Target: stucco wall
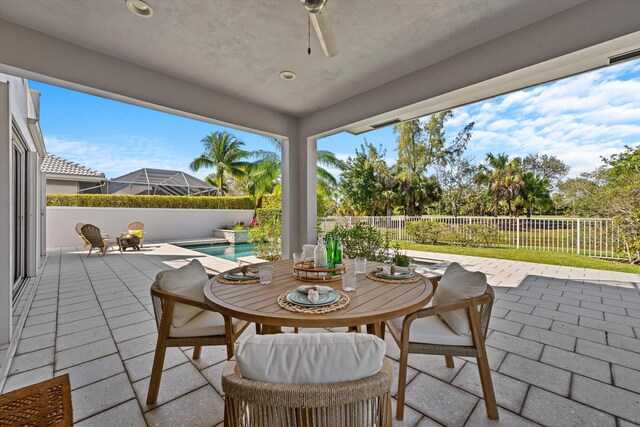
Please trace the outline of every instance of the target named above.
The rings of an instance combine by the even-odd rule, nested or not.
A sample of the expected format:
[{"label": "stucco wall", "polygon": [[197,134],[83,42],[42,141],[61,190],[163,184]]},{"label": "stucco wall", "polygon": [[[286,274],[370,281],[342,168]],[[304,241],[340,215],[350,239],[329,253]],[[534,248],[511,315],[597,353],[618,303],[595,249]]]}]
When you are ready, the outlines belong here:
[{"label": "stucco wall", "polygon": [[126,230],[129,222],[139,220],[145,224],[145,242],[156,242],[208,237],[212,237],[213,229],[231,225],[236,221],[251,222],[253,210],[211,210],[187,209],[112,208],[63,207],[47,207],[47,248],[76,245],[80,242],[74,229],[76,223],[80,222],[93,224],[100,228],[102,232],[115,236]]},{"label": "stucco wall", "polygon": [[47,194],[76,194],[78,191],[78,182],[76,181],[55,180],[51,179],[47,179],[46,184],[46,188]]}]

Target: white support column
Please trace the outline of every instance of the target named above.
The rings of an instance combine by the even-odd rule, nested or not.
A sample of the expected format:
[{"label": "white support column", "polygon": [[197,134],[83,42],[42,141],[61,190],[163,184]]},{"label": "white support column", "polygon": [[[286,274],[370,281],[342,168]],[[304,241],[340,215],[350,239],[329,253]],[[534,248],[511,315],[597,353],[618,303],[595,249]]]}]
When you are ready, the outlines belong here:
[{"label": "white support column", "polygon": [[8,343],[11,337],[12,303],[13,267],[11,228],[12,206],[11,190],[13,183],[12,168],[13,149],[11,141],[11,117],[9,97],[9,84],[0,82],[0,200],[4,202],[0,206],[0,252],[0,344]]},{"label": "white support column", "polygon": [[299,138],[290,137],[282,140],[282,189],[283,237],[282,248],[283,258],[289,258],[292,252],[301,250],[302,245],[306,243],[315,243],[317,238],[316,164],[317,140],[309,137]]},{"label": "white support column", "polygon": [[300,193],[299,182],[295,165],[295,159],[297,159],[296,140],[290,137],[281,140],[282,151],[281,155],[282,169],[282,253],[283,259],[289,259],[296,246],[298,241],[297,206],[297,199]]},{"label": "white support column", "polygon": [[304,243],[316,243],[317,239],[317,138],[307,138],[306,140],[304,157],[298,163],[305,168],[301,173],[302,179],[306,182],[304,206],[301,213],[304,212],[301,216]]}]

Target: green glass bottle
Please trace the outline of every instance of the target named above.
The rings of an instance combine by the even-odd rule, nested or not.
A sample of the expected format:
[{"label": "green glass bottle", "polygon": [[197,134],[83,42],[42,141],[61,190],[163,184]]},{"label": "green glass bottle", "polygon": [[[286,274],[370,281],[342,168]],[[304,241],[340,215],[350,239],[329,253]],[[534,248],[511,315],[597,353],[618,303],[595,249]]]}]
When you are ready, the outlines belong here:
[{"label": "green glass bottle", "polygon": [[334,268],[334,252],[335,246],[334,241],[331,236],[328,236],[327,239],[326,247],[327,255],[327,268],[332,269]]},{"label": "green glass bottle", "polygon": [[341,243],[339,237],[337,237],[334,243],[334,256],[333,260],[334,268],[339,268],[343,266],[343,258],[342,254],[343,252],[343,248]]}]

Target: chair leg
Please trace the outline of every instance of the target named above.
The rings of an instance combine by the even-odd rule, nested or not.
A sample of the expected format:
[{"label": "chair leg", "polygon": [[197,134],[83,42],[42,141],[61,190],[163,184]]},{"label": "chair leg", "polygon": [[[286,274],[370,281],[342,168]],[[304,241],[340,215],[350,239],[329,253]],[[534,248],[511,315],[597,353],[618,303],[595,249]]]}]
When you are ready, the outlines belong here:
[{"label": "chair leg", "polygon": [[103,248],[102,252],[102,256],[104,257],[108,248],[108,247],[106,244]]},{"label": "chair leg", "polygon": [[399,364],[398,385],[397,399],[396,416],[396,420],[402,421],[404,414],[405,395],[406,383],[407,370],[408,358],[408,351],[401,349]]},{"label": "chair leg", "polygon": [[477,358],[478,369],[484,396],[487,413],[489,418],[495,420],[499,419],[499,415],[494,392],[488,361],[485,354],[481,357]]},{"label": "chair leg", "polygon": [[93,246],[91,246],[88,252],[87,258],[88,256],[89,258],[91,254],[93,249]]},{"label": "chair leg", "polygon": [[454,361],[452,356],[445,356],[445,362],[447,367],[450,368],[454,368],[455,366]]},{"label": "chair leg", "polygon": [[159,343],[158,343],[156,347],[151,376],[149,386],[147,400],[147,404],[154,404],[157,400],[161,379],[166,351],[165,347]]},{"label": "chair leg", "polygon": [[195,360],[200,358],[202,347],[201,345],[196,345],[195,347],[194,345],[193,355],[193,359]]}]

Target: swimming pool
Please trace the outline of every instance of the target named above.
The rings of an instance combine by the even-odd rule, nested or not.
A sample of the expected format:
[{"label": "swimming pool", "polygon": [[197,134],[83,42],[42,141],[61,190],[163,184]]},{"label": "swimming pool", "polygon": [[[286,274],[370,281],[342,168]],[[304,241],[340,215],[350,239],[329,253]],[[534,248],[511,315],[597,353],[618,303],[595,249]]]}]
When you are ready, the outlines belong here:
[{"label": "swimming pool", "polygon": [[240,257],[250,256],[253,255],[254,244],[248,244],[237,244],[233,246],[226,244],[210,244],[188,245],[179,245],[179,246],[198,252],[235,262]]}]

